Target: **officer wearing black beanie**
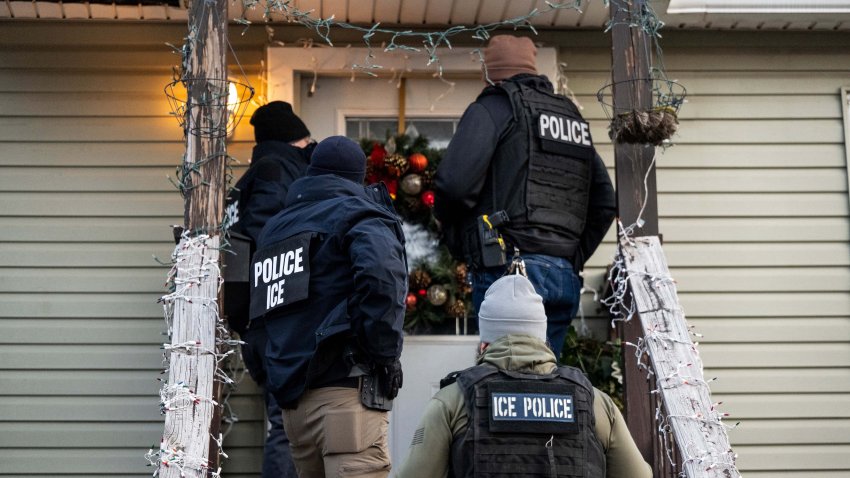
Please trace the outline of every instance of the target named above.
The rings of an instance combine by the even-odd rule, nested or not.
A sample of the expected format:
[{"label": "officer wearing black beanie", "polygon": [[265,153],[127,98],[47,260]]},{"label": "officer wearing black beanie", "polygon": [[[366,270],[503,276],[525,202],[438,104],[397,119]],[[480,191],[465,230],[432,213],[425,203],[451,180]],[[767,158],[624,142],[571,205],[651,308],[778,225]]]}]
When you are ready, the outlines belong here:
[{"label": "officer wearing black beanie", "polygon": [[251,118],[250,123],[254,128],[255,142],[260,143],[267,141],[278,141],[290,143],[310,136],[310,132],[302,120],[294,113],[290,104],[282,101],[273,101],[257,109]]},{"label": "officer wearing black beanie", "polygon": [[[251,245],[249,253],[226,258],[228,262],[242,260],[249,261],[261,230],[269,219],[283,209],[285,197],[292,183],[305,174],[315,145],[310,138],[310,132],[302,120],[294,113],[290,104],[282,101],[274,101],[258,108],[250,119],[256,141],[249,167],[230,193],[227,200],[227,222],[231,235],[231,242],[235,244],[242,238]],[[231,282],[225,281],[225,314],[232,329],[238,332],[243,341],[242,350],[243,359],[252,378],[263,388],[270,427],[266,437],[262,470],[262,478],[296,478],[296,474],[287,437],[283,426],[281,409],[266,387],[267,374],[263,357],[269,339],[263,320],[252,321],[249,326],[248,313],[249,288],[246,282]]]}]

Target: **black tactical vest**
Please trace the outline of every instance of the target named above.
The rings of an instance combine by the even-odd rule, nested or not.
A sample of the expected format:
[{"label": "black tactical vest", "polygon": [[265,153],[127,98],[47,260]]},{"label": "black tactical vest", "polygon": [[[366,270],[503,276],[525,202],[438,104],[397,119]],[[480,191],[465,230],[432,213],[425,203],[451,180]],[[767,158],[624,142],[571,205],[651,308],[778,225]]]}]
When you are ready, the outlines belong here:
[{"label": "black tactical vest", "polygon": [[589,128],[573,103],[565,97],[515,81],[507,81],[492,89],[481,94],[499,94],[498,89],[508,95],[513,111],[515,124],[501,140],[492,163],[491,191],[484,190],[481,195],[484,213],[505,209],[510,219],[509,228],[538,227],[578,239],[584,228],[588,205],[593,161],[595,154]]},{"label": "black tactical vest", "polygon": [[479,365],[461,372],[456,378],[463,395],[469,420],[466,432],[455,439],[452,445],[452,477],[457,478],[499,478],[534,477],[557,478],[604,478],[606,472],[603,448],[595,433],[595,419],[593,411],[593,389],[587,378],[579,370],[569,367],[560,367],[551,375],[538,375],[500,370],[491,365]]}]

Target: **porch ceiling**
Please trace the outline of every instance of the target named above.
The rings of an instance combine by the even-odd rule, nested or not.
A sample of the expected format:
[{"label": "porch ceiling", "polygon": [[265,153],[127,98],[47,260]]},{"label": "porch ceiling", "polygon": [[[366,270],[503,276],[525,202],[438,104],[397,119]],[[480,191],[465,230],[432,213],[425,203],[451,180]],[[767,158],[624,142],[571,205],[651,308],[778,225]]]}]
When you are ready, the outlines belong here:
[{"label": "porch ceiling", "polygon": [[[316,16],[327,18],[333,15],[336,20],[359,24],[404,25],[408,27],[485,24],[526,15],[534,9],[547,10],[546,0],[292,0],[290,4],[302,11],[314,11]],[[73,0],[67,1],[23,0],[0,0],[0,19],[48,20],[185,21],[187,17],[186,0]],[[850,30],[850,13],[713,13],[709,10],[678,14],[667,12],[670,0],[659,0],[651,3],[666,24],[666,29],[771,30]],[[539,15],[530,20],[537,29],[598,29],[603,27],[608,18],[608,10],[601,0],[585,1],[581,12],[570,10],[559,10]],[[243,16],[242,0],[230,0],[228,13],[231,18]],[[245,17],[254,22],[263,22],[263,7],[245,10]],[[271,21],[284,21],[283,15],[274,14]]]}]

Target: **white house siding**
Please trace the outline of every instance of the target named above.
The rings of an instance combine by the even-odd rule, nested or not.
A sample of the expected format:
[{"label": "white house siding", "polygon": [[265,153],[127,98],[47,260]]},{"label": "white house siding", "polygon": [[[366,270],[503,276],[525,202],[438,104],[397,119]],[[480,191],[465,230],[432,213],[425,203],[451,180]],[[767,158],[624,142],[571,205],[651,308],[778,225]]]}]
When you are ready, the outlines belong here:
[{"label": "white house siding", "polygon": [[[184,148],[181,131],[168,106],[163,90],[180,58],[164,42],[181,45],[186,32],[185,25],[68,24],[0,22],[0,269],[0,427],[0,476],[54,477],[63,475],[116,477],[149,476],[154,470],[145,466],[144,451],[158,443],[162,432],[158,396],[164,324],[157,298],[163,294],[166,271],[153,257],[168,261],[172,247],[170,224],[182,224],[182,199],[169,181],[181,161]],[[249,378],[245,377],[243,394],[231,400],[242,421],[228,438],[228,477],[259,472],[263,409]],[[258,29],[247,38],[235,34],[236,49],[254,84],[259,70],[264,32]],[[250,154],[250,128],[240,130],[230,154],[245,161]]]},{"label": "white house siding", "polygon": [[[183,25],[0,22],[0,318],[5,329],[0,341],[0,477],[68,476],[146,477],[143,452],[158,441],[162,426],[157,405],[162,315],[156,303],[166,272],[152,257],[167,258],[171,250],[169,225],[181,222],[182,202],[170,183],[183,152],[182,138],[161,91],[180,59],[164,43],[183,44]],[[667,71],[689,88],[690,102],[684,107],[678,144],[659,157],[659,205],[665,246],[687,316],[705,336],[700,347],[718,400],[741,426],[730,433],[746,477],[836,477],[850,474],[850,259],[847,182],[839,87],[850,85],[850,37],[828,33],[735,34],[704,32],[664,34]],[[606,119],[593,94],[607,81],[610,59],[607,35],[543,33],[542,39],[560,44],[572,86],[592,122],[596,141],[604,143]],[[262,409],[248,378],[242,394],[232,400],[242,420],[228,438],[227,476],[257,476],[259,471]],[[233,27],[235,48],[252,82],[256,83],[266,32],[256,27],[243,36]],[[588,282],[595,283],[614,251],[610,240],[591,260]],[[230,152],[244,161],[250,153],[251,129],[242,123]],[[610,145],[600,148],[608,164],[614,164]],[[304,34],[296,28],[286,33],[292,40]]]},{"label": "white house siding", "polygon": [[[850,259],[846,154],[840,88],[850,85],[850,55],[846,36],[736,34],[719,32],[671,33],[661,39],[669,77],[686,85],[690,96],[681,111],[680,132],[673,147],[658,156],[659,223],[666,252],[687,318],[704,337],[699,342],[707,377],[718,377],[711,387],[723,410],[732,413],[728,423],[742,422],[729,434],[745,477],[834,477],[850,475]],[[593,95],[610,78],[610,49],[585,47],[562,48],[561,59],[569,64],[569,83],[593,123],[595,141],[607,140],[606,117]],[[614,253],[612,233],[606,246],[592,258],[588,276],[595,283]],[[601,152],[610,167],[614,165],[610,142]]]}]

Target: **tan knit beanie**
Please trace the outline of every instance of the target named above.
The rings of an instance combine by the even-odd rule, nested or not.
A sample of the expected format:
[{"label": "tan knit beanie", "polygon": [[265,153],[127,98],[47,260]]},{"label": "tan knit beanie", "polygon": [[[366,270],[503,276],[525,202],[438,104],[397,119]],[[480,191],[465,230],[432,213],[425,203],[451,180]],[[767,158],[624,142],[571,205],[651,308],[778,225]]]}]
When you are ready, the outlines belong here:
[{"label": "tan knit beanie", "polygon": [[522,73],[537,74],[536,65],[536,56],[537,50],[531,39],[524,37],[518,37],[510,35],[498,35],[492,37],[484,51],[484,62],[486,66],[486,73],[490,80],[494,82],[501,81]]}]

